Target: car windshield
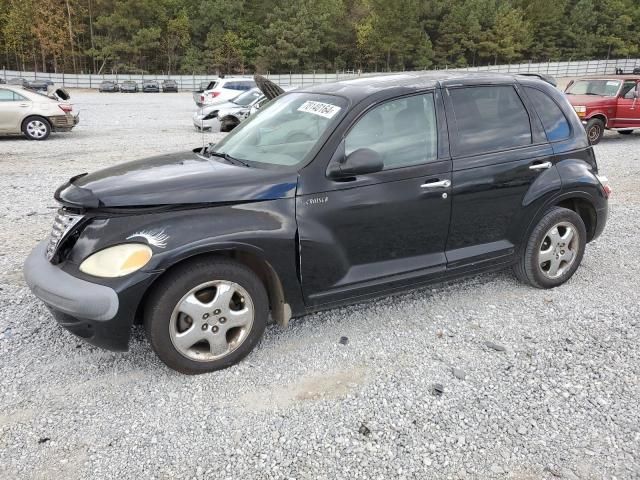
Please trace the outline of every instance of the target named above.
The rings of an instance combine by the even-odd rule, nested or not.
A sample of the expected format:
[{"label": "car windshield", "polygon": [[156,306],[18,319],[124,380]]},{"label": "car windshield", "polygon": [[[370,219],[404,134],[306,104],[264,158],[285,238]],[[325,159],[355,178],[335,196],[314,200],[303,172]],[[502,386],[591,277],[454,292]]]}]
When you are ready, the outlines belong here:
[{"label": "car windshield", "polygon": [[307,93],[293,93],[279,97],[260,110],[259,114],[251,117],[234,130],[211,149],[215,152],[249,164],[262,164],[274,166],[291,166],[301,164],[315,145],[329,133],[331,129],[344,114],[346,109],[346,100],[338,96]]},{"label": "car windshield", "polygon": [[570,95],[589,95],[606,96],[611,97],[616,95],[621,84],[621,80],[592,79],[588,80],[577,80],[564,92]]},{"label": "car windshield", "polygon": [[233,99],[231,102],[241,106],[245,106],[249,105],[263,94],[258,90],[249,90],[249,91],[242,93]]}]

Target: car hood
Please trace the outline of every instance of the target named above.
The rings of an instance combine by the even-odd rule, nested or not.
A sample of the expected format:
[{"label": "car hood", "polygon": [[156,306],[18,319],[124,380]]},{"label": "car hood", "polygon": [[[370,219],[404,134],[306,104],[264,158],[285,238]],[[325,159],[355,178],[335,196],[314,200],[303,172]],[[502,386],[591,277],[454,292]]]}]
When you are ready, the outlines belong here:
[{"label": "car hood", "polygon": [[614,101],[615,101],[615,97],[609,97],[594,95],[575,95],[567,94],[566,97],[572,105],[577,106],[591,106],[593,107],[603,105],[607,105]]},{"label": "car hood", "polygon": [[173,153],[125,163],[89,174],[83,174],[72,178],[57,190],[55,196],[58,201],[67,206],[88,208],[135,207],[251,202],[293,197],[297,186],[297,172],[273,170],[233,165],[200,154],[200,148],[190,152]]}]

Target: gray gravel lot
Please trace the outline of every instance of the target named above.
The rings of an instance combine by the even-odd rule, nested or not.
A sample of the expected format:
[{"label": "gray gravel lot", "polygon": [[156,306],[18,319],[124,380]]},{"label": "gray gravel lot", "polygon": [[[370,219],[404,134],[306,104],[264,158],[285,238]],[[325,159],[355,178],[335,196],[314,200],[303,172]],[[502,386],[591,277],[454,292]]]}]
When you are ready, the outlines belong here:
[{"label": "gray gravel lot", "polygon": [[[270,326],[260,347],[240,365],[211,375],[188,377],[172,372],[158,361],[138,329],[129,353],[113,353],[93,348],[60,328],[27,289],[21,275],[21,263],[34,244],[48,234],[54,210],[53,190],[70,176],[135,158],[198,146],[203,138],[192,129],[192,94],[105,94],[74,92],[73,99],[82,121],[73,133],[53,135],[46,143],[0,137],[0,479],[220,478],[371,479],[403,478],[614,479],[640,478],[640,171],[640,133],[625,137],[610,132],[596,149],[602,173],[608,176],[614,189],[610,222],[602,237],[588,246],[582,266],[567,284],[548,292],[519,284],[509,272],[479,276],[369,303],[295,319],[286,330]],[[487,346],[486,341],[505,347],[503,352]],[[432,393],[436,382],[443,387],[440,396]]]}]

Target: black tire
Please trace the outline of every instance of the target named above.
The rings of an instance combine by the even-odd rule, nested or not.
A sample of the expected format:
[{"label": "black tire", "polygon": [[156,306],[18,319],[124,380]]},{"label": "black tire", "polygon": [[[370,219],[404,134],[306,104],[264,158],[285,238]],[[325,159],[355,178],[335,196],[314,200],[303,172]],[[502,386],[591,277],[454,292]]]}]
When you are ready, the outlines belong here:
[{"label": "black tire", "polygon": [[[514,272],[519,280],[534,287],[546,289],[558,286],[567,281],[575,272],[580,264],[584,254],[587,235],[585,226],[580,216],[574,211],[559,207],[552,207],[543,217],[535,227],[531,233],[520,258],[514,266]],[[541,250],[550,239],[547,235],[552,229],[560,224],[572,225],[574,229],[574,237],[578,240],[573,247],[574,253],[573,259],[565,265],[564,270],[555,278],[550,278],[544,270],[551,262],[541,265],[540,260]],[[565,250],[559,250],[564,254]]]},{"label": "black tire", "polygon": [[586,127],[586,131],[589,142],[591,145],[595,145],[599,143],[603,137],[605,128],[605,123],[601,119],[597,118],[593,118],[588,121]]},{"label": "black tire", "polygon": [[230,117],[226,117],[220,121],[221,125],[220,130],[220,132],[226,133],[230,132],[236,127],[240,124],[239,123],[236,118]]},{"label": "black tire", "polygon": [[38,116],[32,116],[25,119],[22,124],[22,133],[30,140],[35,140],[37,141],[46,140],[49,136],[51,132],[51,126],[49,122],[46,118]]},{"label": "black tire", "polygon": [[634,130],[632,129],[628,129],[630,130],[618,130],[618,133],[623,135],[627,135],[632,134]]},{"label": "black tire", "polygon": [[[250,353],[262,338],[268,320],[269,310],[268,296],[264,286],[256,274],[244,265],[229,259],[219,258],[205,258],[186,262],[177,266],[168,272],[152,287],[153,291],[146,301],[144,309],[144,324],[147,337],[154,351],[165,364],[176,371],[187,374],[201,374],[226,368],[237,363]],[[218,280],[232,282],[243,288],[248,294],[253,305],[254,313],[250,329],[240,344],[221,358],[209,361],[197,361],[189,358],[175,347],[170,332],[171,319],[175,309],[188,292],[207,282]],[[208,322],[215,328],[214,312]],[[201,330],[206,330],[204,323]]]}]

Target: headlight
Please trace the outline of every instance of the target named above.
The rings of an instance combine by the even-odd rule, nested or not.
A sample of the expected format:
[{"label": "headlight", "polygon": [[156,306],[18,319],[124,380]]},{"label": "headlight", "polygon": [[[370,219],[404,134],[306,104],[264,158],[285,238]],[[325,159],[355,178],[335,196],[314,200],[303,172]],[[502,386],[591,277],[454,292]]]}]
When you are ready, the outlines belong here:
[{"label": "headlight", "polygon": [[110,278],[121,277],[134,272],[146,265],[152,256],[152,251],[147,245],[136,243],[116,245],[94,253],[84,260],[80,266],[80,271],[93,276]]},{"label": "headlight", "polygon": [[586,106],[573,106],[574,109],[580,118],[586,115]]}]

